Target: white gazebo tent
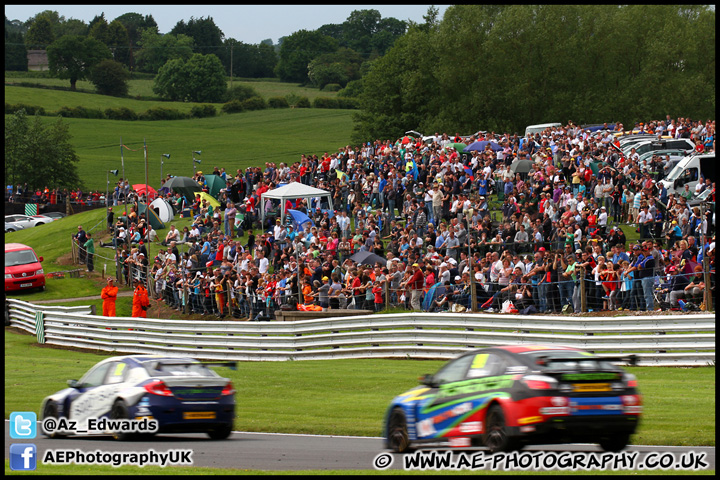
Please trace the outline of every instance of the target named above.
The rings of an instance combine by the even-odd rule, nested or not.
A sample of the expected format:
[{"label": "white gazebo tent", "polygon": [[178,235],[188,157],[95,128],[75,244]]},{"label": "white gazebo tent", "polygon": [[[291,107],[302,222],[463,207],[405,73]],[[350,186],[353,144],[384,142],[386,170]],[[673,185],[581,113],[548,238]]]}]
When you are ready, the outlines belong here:
[{"label": "white gazebo tent", "polygon": [[261,220],[264,225],[264,202],[267,198],[280,200],[281,214],[280,221],[284,224],[286,213],[285,206],[287,200],[301,199],[307,199],[319,197],[327,197],[329,206],[329,209],[333,209],[331,193],[325,190],[320,189],[302,184],[298,182],[293,182],[281,187],[268,191],[263,194],[263,198],[260,204]]}]

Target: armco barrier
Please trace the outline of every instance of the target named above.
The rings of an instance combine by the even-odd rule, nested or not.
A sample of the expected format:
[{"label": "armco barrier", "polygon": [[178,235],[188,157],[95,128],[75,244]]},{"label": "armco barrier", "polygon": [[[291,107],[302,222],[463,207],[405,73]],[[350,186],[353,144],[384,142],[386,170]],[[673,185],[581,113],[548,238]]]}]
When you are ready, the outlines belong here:
[{"label": "armco barrier", "polygon": [[9,299],[11,324],[34,334],[36,330],[34,309],[43,312],[44,341],[49,344],[103,351],[142,354],[175,354],[206,359],[273,361],[351,358],[401,358],[448,359],[470,349],[509,344],[549,344],[582,348],[603,355],[637,353],[640,365],[675,366],[715,365],[715,320],[713,314],[605,317],[580,317],[417,313],[359,316],[291,322],[192,321],[92,316],[85,313],[63,311],[55,307],[37,306]]}]

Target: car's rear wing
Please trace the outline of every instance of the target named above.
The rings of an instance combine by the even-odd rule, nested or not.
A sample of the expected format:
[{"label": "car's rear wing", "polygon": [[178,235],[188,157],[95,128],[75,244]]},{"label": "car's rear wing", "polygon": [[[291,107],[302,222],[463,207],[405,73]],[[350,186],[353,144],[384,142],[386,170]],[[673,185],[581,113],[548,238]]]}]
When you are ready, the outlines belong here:
[{"label": "car's rear wing", "polygon": [[211,366],[220,367],[228,367],[233,370],[237,370],[237,361],[193,361],[192,359],[184,360],[179,359],[177,360],[171,360],[159,361],[154,364],[154,370],[160,370],[164,366],[171,366],[194,365],[202,365],[207,367]]},{"label": "car's rear wing", "polygon": [[618,362],[623,362],[633,366],[637,365],[638,357],[634,354],[623,356],[605,356],[601,357],[597,356],[591,357],[586,356],[572,357],[564,357],[538,356],[536,359],[536,365],[547,366],[552,363],[565,363],[574,362],[578,364],[582,362],[593,361]]}]

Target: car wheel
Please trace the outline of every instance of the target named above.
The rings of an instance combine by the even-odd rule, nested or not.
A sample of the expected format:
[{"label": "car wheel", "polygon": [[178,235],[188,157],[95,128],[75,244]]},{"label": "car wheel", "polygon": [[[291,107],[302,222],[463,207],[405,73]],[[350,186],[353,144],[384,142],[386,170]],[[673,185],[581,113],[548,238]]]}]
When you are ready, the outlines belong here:
[{"label": "car wheel", "polygon": [[491,453],[504,452],[516,450],[519,448],[519,443],[508,435],[503,411],[499,405],[494,405],[489,408],[486,418],[486,434],[484,443]]},{"label": "car wheel", "polygon": [[[114,403],[111,409],[110,414],[110,419],[130,419],[129,411],[127,406],[123,400],[118,399]],[[111,435],[117,440],[124,441],[133,440],[137,437],[135,433],[128,433],[116,432]]]},{"label": "car wheel", "polygon": [[630,434],[628,433],[620,433],[604,437],[600,439],[599,443],[603,451],[610,452],[619,452],[627,446],[629,442]]},{"label": "car wheel", "polygon": [[387,442],[388,448],[397,453],[404,453],[410,451],[411,443],[408,436],[406,416],[402,408],[393,408],[388,421],[387,430]]},{"label": "car wheel", "polygon": [[222,426],[209,431],[207,433],[210,438],[214,440],[220,440],[227,439],[230,435],[232,433],[233,425],[234,424],[230,423]]},{"label": "car wheel", "polygon": [[[59,418],[59,409],[57,403],[53,401],[48,401],[44,407],[42,416],[43,420],[46,418]],[[49,438],[56,439],[62,438],[66,438],[66,436],[58,433],[47,433],[43,428],[43,434]]]}]

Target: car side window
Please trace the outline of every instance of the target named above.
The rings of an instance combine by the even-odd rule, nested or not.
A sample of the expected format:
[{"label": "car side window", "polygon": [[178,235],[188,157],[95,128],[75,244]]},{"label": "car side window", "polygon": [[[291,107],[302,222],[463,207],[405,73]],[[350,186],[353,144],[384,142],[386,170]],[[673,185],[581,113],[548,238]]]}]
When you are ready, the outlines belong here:
[{"label": "car side window", "polygon": [[507,365],[504,359],[498,355],[489,353],[475,355],[468,371],[467,378],[480,378],[484,377],[502,375],[505,371]]},{"label": "car side window", "polygon": [[446,365],[433,376],[434,383],[441,384],[455,382],[465,378],[465,374],[472,361],[475,356],[473,355],[466,355],[451,362]]},{"label": "car side window", "polygon": [[112,363],[108,371],[108,374],[104,384],[108,385],[111,384],[124,383],[127,373],[130,369],[126,363],[122,362],[116,362]]},{"label": "car side window", "polygon": [[96,387],[102,385],[105,377],[111,364],[107,362],[106,364],[100,365],[92,369],[85,374],[81,379],[79,383],[83,388]]}]

